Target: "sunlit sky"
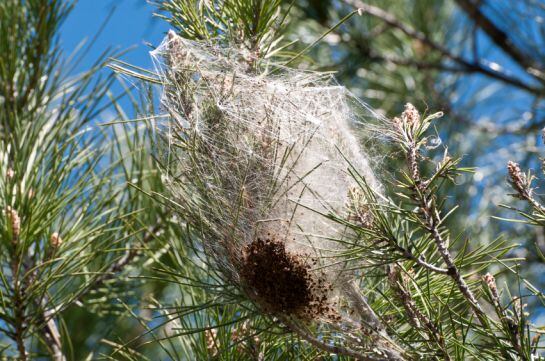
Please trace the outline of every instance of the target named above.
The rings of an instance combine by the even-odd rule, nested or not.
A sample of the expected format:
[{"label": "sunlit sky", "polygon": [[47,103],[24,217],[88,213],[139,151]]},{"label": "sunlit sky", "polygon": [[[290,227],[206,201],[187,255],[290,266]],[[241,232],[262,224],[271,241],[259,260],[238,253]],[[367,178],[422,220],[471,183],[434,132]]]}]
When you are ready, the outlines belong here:
[{"label": "sunlit sky", "polygon": [[151,64],[148,53],[150,49],[146,43],[158,45],[169,26],[163,21],[153,17],[154,7],[145,0],[79,0],[61,29],[60,36],[61,45],[66,53],[72,52],[85,38],[89,42],[99,31],[105,23],[104,28],[86,57],[79,70],[87,68],[102,52],[110,47],[117,50],[130,50],[123,56],[124,60],[136,65],[147,67]]}]

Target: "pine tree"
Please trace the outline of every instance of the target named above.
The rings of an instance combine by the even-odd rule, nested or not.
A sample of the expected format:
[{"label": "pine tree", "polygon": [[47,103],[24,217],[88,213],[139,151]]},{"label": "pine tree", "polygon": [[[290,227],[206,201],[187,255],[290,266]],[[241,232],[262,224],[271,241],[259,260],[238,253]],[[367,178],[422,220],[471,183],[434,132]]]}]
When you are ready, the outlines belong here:
[{"label": "pine tree", "polygon": [[[405,27],[379,8],[361,3],[308,45],[295,51],[280,33],[292,7],[275,1],[226,1],[196,2],[171,0],[159,3],[162,14],[176,29],[154,53],[158,65],[154,76],[143,72],[135,77],[157,84],[165,122],[158,127],[157,147],[165,152],[160,165],[167,177],[165,194],[154,195],[179,215],[187,234],[171,244],[173,261],[160,262],[159,272],[179,287],[180,298],[173,304],[156,306],[173,331],[155,339],[170,358],[227,359],[309,359],[316,357],[365,360],[452,359],[535,359],[538,355],[540,330],[529,321],[521,285],[537,299],[542,299],[542,293],[519,275],[516,259],[508,255],[516,246],[501,237],[480,245],[448,222],[458,207],[450,204],[448,195],[461,175],[473,171],[440,145],[431,125],[443,114],[422,114],[409,102],[400,116],[389,121],[347,93],[330,99],[333,89],[340,89],[323,74],[292,69],[305,64],[307,52],[354,17],[369,14],[422,41],[420,33]],[[381,169],[369,170],[373,159],[347,145],[352,132],[343,133],[343,120],[353,116],[368,123],[361,131],[371,138],[382,138],[387,149],[398,157],[399,170],[385,175]],[[496,285],[496,276],[507,272],[520,286],[517,295]],[[313,158],[316,153],[326,157],[332,168]],[[335,147],[342,160],[327,152],[329,146]],[[320,119],[314,128],[306,116]],[[337,167],[345,168],[343,175],[335,176]],[[118,68],[121,73],[135,75],[134,71]],[[329,194],[327,181],[337,190]],[[316,165],[304,171],[307,161]],[[339,132],[344,143],[335,143]],[[341,106],[350,103],[347,114]],[[321,102],[331,105],[325,110]]]},{"label": "pine tree", "polygon": [[[526,276],[523,260],[515,255],[514,228],[502,219],[509,232],[465,230],[474,214],[464,181],[478,170],[462,157],[463,145],[450,147],[452,135],[460,131],[451,121],[461,116],[448,97],[455,88],[445,74],[478,74],[541,99],[541,59],[526,49],[541,50],[526,38],[508,34],[489,14],[510,4],[456,0],[447,6],[436,0],[400,1],[161,0],[155,4],[158,17],[173,28],[151,52],[156,68],[144,69],[123,62],[120,54],[104,53],[86,73],[74,74],[80,57],[63,55],[57,33],[74,4],[63,0],[5,0],[0,3],[0,195],[0,354],[2,359],[219,360],[468,360],[540,360],[542,326],[533,324],[531,317],[544,295]],[[507,174],[514,195],[527,209],[504,206],[506,213],[540,229],[545,223],[545,209],[527,164],[507,163]],[[484,35],[526,73],[513,75],[466,52],[467,44],[449,33],[469,26]],[[539,2],[525,0],[510,9],[541,9]],[[419,111],[414,105],[425,101],[437,112]],[[122,94],[114,94],[114,81],[121,85]],[[538,122],[524,129],[525,134],[540,126]],[[342,55],[343,66],[332,65]],[[458,40],[457,46],[442,43]]]},{"label": "pine tree", "polygon": [[159,218],[148,198],[127,183],[143,189],[156,179],[144,148],[147,133],[141,129],[137,131],[122,125],[111,131],[99,124],[104,109],[115,107],[117,101],[110,91],[115,76],[103,74],[103,70],[108,54],[104,54],[88,71],[75,75],[73,69],[81,58],[64,56],[58,44],[58,29],[73,7],[73,2],[55,0],[8,0],[0,2],[0,209],[0,248],[0,321],[2,357],[23,360],[49,357],[55,360],[71,359],[70,336],[78,326],[64,323],[63,315],[72,309],[85,305],[101,295],[105,287],[114,299],[117,291],[112,284],[141,252],[145,244],[153,240],[160,228],[150,221]]}]

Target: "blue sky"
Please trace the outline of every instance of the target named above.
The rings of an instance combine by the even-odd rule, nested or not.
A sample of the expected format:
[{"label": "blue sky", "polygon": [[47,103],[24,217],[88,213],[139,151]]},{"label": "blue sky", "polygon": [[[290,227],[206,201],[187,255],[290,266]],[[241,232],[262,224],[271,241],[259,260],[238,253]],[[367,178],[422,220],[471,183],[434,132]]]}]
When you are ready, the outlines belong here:
[{"label": "blue sky", "polygon": [[60,36],[61,45],[65,52],[69,54],[75,49],[82,40],[86,38],[90,41],[98,32],[106,19],[111,15],[106,25],[79,70],[87,69],[101,52],[110,47],[119,50],[132,49],[122,59],[134,65],[146,67],[151,65],[148,52],[150,49],[146,42],[155,45],[159,44],[168,28],[166,22],[153,17],[152,14],[155,8],[144,0],[79,0],[61,29]]},{"label": "blue sky", "polygon": [[[109,49],[115,53],[126,51],[120,58],[124,61],[133,65],[148,69],[152,69],[152,63],[149,53],[151,46],[159,45],[170,27],[165,21],[153,16],[156,9],[145,0],[78,0],[74,8],[60,29],[59,40],[65,56],[72,54],[84,40],[88,45],[94,39],[93,45],[86,53],[83,59],[70,75],[75,75],[89,69],[104,52]],[[128,98],[124,97],[117,102],[127,114],[130,119],[138,116]],[[98,116],[96,120],[99,123],[116,120],[114,114],[108,109]],[[119,83],[114,83],[110,90],[115,96],[125,92]],[[111,73],[111,69],[104,69],[104,73]],[[81,56],[81,48],[77,54]]]}]

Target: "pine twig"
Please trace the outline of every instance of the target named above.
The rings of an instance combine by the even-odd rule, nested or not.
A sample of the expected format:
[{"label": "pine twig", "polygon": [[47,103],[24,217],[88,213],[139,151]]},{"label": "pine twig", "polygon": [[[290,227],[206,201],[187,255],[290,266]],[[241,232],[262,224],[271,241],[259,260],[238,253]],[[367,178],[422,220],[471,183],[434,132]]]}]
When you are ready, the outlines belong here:
[{"label": "pine twig", "polygon": [[313,346],[321,350],[338,355],[351,357],[358,361],[366,361],[393,360],[397,361],[404,360],[403,358],[386,358],[382,356],[377,356],[363,355],[356,351],[347,348],[342,346],[334,345],[324,342],[318,339],[312,335],[306,330],[290,320],[284,317],[281,320],[287,327]]},{"label": "pine twig", "polygon": [[429,119],[422,120],[418,111],[412,104],[407,104],[400,118],[394,118],[392,124],[399,137],[399,141],[403,148],[406,156],[406,163],[409,170],[410,187],[412,190],[409,195],[416,204],[418,208],[417,216],[423,227],[428,233],[435,244],[437,250],[446,266],[447,274],[453,279],[462,295],[469,303],[472,310],[483,325],[488,325],[488,319],[476,297],[469,287],[457,266],[448,248],[448,240],[443,237],[440,227],[442,222],[440,210],[436,208],[436,200],[429,187],[430,180],[422,177],[419,167],[420,149],[422,145],[421,132],[429,126]]},{"label": "pine twig", "polygon": [[385,334],[385,329],[386,329],[372,308],[371,308],[366,299],[360,292],[353,283],[350,283],[345,286],[345,292],[347,296],[353,303],[355,308],[365,324],[372,329],[380,334]]},{"label": "pine twig", "polygon": [[361,294],[360,290],[352,283],[345,285],[345,292],[347,296],[353,303],[356,310],[362,319],[364,323],[377,333],[377,343],[375,347],[385,354],[389,360],[401,360],[404,358],[400,355],[403,351],[390,337],[386,331],[386,328],[375,312],[370,306],[365,296]]},{"label": "pine twig", "polygon": [[445,361],[449,361],[452,359],[449,355],[444,336],[440,330],[416,305],[412,296],[403,283],[403,275],[400,273],[399,266],[395,265],[388,273],[388,277],[392,288],[396,294],[402,305],[409,316],[409,320],[415,327],[423,329],[431,339],[432,339],[439,345],[441,353]]},{"label": "pine twig", "polygon": [[[27,352],[26,350],[24,333],[26,329],[25,323],[26,323],[23,306],[22,293],[22,289],[17,285],[15,286],[14,309],[15,316],[14,320],[15,324],[14,325],[15,331],[14,333],[20,360],[25,361],[27,360]],[[18,268],[14,267],[15,271]],[[16,279],[15,281],[17,284],[18,282]]]},{"label": "pine twig", "polygon": [[453,257],[448,249],[447,240],[443,237],[439,228],[441,222],[439,210],[436,208],[435,201],[428,193],[424,186],[426,183],[421,177],[419,171],[419,167],[417,158],[418,154],[418,146],[414,143],[408,146],[407,160],[408,166],[411,171],[410,176],[415,186],[413,197],[418,204],[419,209],[422,216],[420,217],[426,229],[434,241],[438,251],[445,263],[449,275],[455,282],[458,288],[462,294],[468,301],[475,314],[483,324],[488,324],[487,317],[477,299],[470,289],[455,263]]},{"label": "pine twig", "polygon": [[532,177],[527,177],[522,171],[519,164],[509,161],[507,165],[508,172],[510,179],[511,185],[517,192],[516,196],[521,199],[526,201],[535,209],[541,212],[541,213],[545,213],[545,207],[538,200],[534,198],[533,193],[533,189],[531,185]]},{"label": "pine twig", "polygon": [[14,337],[19,355],[19,359],[22,361],[27,361],[27,354],[24,334],[26,330],[26,320],[24,306],[24,299],[25,289],[24,285],[20,282],[19,277],[21,269],[24,264],[22,261],[22,255],[18,255],[17,249],[18,249],[20,242],[21,220],[17,211],[8,206],[5,212],[11,229],[12,239],[11,241],[13,249],[11,264],[12,281],[14,289],[13,288],[14,318]]},{"label": "pine twig", "polygon": [[[91,289],[96,289],[101,286],[108,281],[112,279],[136,258],[140,254],[140,250],[137,248],[132,248],[126,252],[126,254],[117,261],[115,263],[111,264],[107,271],[103,272],[99,276],[95,278],[92,288],[88,289],[76,296],[73,300],[73,302],[77,302],[81,300]],[[146,244],[150,242],[156,235],[162,227],[157,223],[144,237],[142,240],[142,244]]]},{"label": "pine twig", "polygon": [[519,343],[520,333],[510,331],[517,328],[512,328],[512,318],[507,314],[506,309],[501,306],[500,300],[496,283],[494,276],[489,273],[487,273],[482,279],[485,284],[490,292],[492,304],[500,320],[503,324],[507,326],[506,328],[510,330],[509,334],[509,340],[515,350],[519,355],[523,355],[520,342]]},{"label": "pine twig", "polygon": [[53,361],[66,361],[66,358],[63,353],[62,349],[62,345],[61,336],[55,321],[53,312],[49,310],[45,310],[47,306],[47,298],[42,299],[42,306],[44,309],[43,317],[43,321],[45,324],[43,331],[43,336],[47,344],[51,351],[51,356]]},{"label": "pine twig", "polygon": [[396,244],[394,245],[406,259],[416,262],[419,265],[435,273],[440,274],[448,274],[450,270],[443,268],[439,267],[427,262],[423,255],[417,256],[409,250],[400,246]]}]

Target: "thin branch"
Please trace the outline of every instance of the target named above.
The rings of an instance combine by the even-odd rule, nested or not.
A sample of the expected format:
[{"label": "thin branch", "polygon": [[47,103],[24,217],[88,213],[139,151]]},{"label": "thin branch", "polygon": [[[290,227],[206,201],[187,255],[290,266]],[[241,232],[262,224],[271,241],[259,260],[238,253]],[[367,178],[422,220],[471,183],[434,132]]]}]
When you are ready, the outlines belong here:
[{"label": "thin branch", "polygon": [[419,167],[420,149],[422,145],[421,132],[429,126],[429,119],[422,120],[420,114],[412,104],[407,104],[400,118],[394,118],[393,124],[400,137],[400,144],[404,149],[410,182],[407,186],[411,191],[409,196],[415,203],[417,207],[415,214],[423,229],[428,232],[435,244],[437,250],[444,262],[448,271],[447,275],[451,277],[483,326],[488,325],[488,318],[454,262],[454,258],[448,248],[448,235],[445,239],[439,227],[443,221],[440,210],[436,205],[436,197],[429,187],[429,179],[425,179],[421,174]]},{"label": "thin branch", "polygon": [[54,312],[51,310],[46,310],[47,304],[47,298],[43,298],[42,303],[42,307],[45,311],[43,313],[43,319],[42,321],[46,324],[42,332],[44,339],[47,343],[47,347],[50,348],[52,360],[55,361],[66,361],[66,358],[63,353],[62,349],[62,345],[61,336],[55,321],[54,316]]},{"label": "thin branch", "polygon": [[468,17],[472,19],[476,25],[488,35],[492,41],[517,63],[526,70],[532,70],[527,72],[531,74],[537,71],[542,72],[538,70],[539,66],[532,61],[531,57],[521,51],[510,39],[506,32],[498,27],[480,10],[478,5],[469,0],[455,0],[459,7],[466,13]]},{"label": "thin branch", "polygon": [[545,90],[541,87],[536,87],[529,85],[517,78],[505,74],[495,70],[479,62],[471,62],[451,52],[445,47],[429,38],[427,35],[398,20],[394,15],[378,7],[364,3],[360,0],[343,0],[348,4],[358,9],[360,14],[368,14],[377,18],[383,21],[387,24],[401,31],[408,36],[419,41],[435,50],[448,59],[456,63],[460,66],[467,72],[476,72],[525,90],[533,94],[541,96],[545,94]]},{"label": "thin branch", "polygon": [[511,184],[512,186],[517,192],[516,196],[521,199],[525,200],[536,210],[545,215],[545,207],[538,200],[534,198],[533,193],[534,189],[531,184],[533,177],[527,177],[522,171],[519,165],[515,162],[509,161],[507,166]]},{"label": "thin branch", "polygon": [[8,222],[9,220],[12,235],[11,244],[13,251],[11,255],[11,272],[13,287],[13,308],[14,318],[13,316],[14,339],[19,355],[20,361],[27,361],[27,353],[25,343],[25,334],[27,329],[24,303],[25,293],[25,286],[19,278],[20,274],[24,272],[24,262],[22,262],[23,255],[18,252],[20,245],[20,240],[21,220],[17,211],[8,206],[6,210]]},{"label": "thin branch", "polygon": [[500,300],[496,283],[494,276],[489,273],[487,273],[482,279],[487,286],[490,292],[491,300],[497,315],[505,328],[509,330],[508,334],[511,343],[518,354],[522,355],[523,351],[521,347],[521,342],[519,341],[521,334],[517,332],[512,331],[518,327],[513,328],[512,325],[513,320],[508,314],[506,308],[502,307]]},{"label": "thin branch", "polygon": [[369,56],[370,59],[389,63],[400,66],[410,66],[415,68],[419,70],[437,70],[454,73],[471,73],[471,70],[463,67],[455,67],[439,62],[422,61],[414,59],[407,59],[395,57],[390,56],[381,54],[376,54],[372,52]]},{"label": "thin branch", "polygon": [[[101,274],[94,280],[92,289],[98,288],[108,281],[112,279],[137,257],[140,253],[140,248],[132,248],[127,251],[125,255],[116,262],[111,265],[110,266],[107,271],[106,271]],[[144,245],[150,242],[154,239],[161,228],[161,225],[155,225],[144,237],[142,241]],[[87,289],[86,291],[81,293],[74,298],[72,302],[76,302],[80,300],[88,293],[91,289]]]},{"label": "thin branch", "polygon": [[487,317],[474,294],[470,289],[455,263],[453,257],[448,249],[448,242],[442,235],[439,226],[441,224],[440,213],[435,204],[435,201],[422,186],[425,182],[420,176],[417,158],[418,154],[418,148],[415,142],[409,146],[407,157],[408,166],[411,171],[411,178],[415,185],[413,196],[419,207],[423,224],[431,236],[435,243],[438,251],[446,265],[448,270],[448,274],[455,282],[458,288],[462,294],[468,301],[475,314],[484,325],[488,323]]},{"label": "thin branch", "polygon": [[24,313],[23,296],[24,291],[21,289],[19,280],[15,277],[18,273],[18,263],[16,260],[13,265],[12,270],[14,277],[15,288],[14,291],[14,330],[15,340],[17,347],[19,355],[19,359],[22,361],[27,361],[27,353],[25,343],[26,322],[26,318]]},{"label": "thin branch", "polygon": [[356,287],[353,283],[348,283],[345,287],[345,292],[348,298],[354,303],[354,307],[364,322],[369,326],[376,331],[380,333],[385,333],[385,328],[384,326],[372,308],[371,308],[366,299]]},{"label": "thin branch", "polygon": [[282,318],[282,321],[287,327],[313,346],[321,350],[338,355],[351,357],[359,361],[399,360],[404,360],[401,358],[392,359],[390,358],[386,358],[383,356],[377,356],[363,355],[356,351],[346,348],[342,346],[330,344],[318,339],[312,335],[306,330],[290,320],[286,318]]},{"label": "thin branch", "polygon": [[401,360],[404,358],[400,355],[404,350],[396,344],[390,337],[386,331],[386,328],[375,312],[370,306],[366,298],[356,286],[354,283],[347,283],[344,288],[346,296],[351,300],[355,309],[358,313],[366,326],[370,327],[373,331],[377,333],[377,337],[380,337],[376,341],[375,347],[390,360]]},{"label": "thin branch", "polygon": [[389,272],[388,277],[393,290],[397,294],[397,298],[401,301],[402,305],[409,316],[409,319],[413,325],[413,326],[424,330],[428,336],[438,344],[440,348],[440,351],[445,361],[450,361],[451,357],[449,356],[447,347],[444,336],[440,329],[417,307],[412,296],[403,283],[403,275],[400,273],[399,266],[395,265]]},{"label": "thin branch", "polygon": [[429,263],[426,260],[422,255],[418,256],[414,255],[411,251],[396,244],[395,245],[395,246],[401,253],[406,259],[416,262],[419,265],[433,272],[440,274],[448,274],[449,270],[444,268],[439,267]]}]

